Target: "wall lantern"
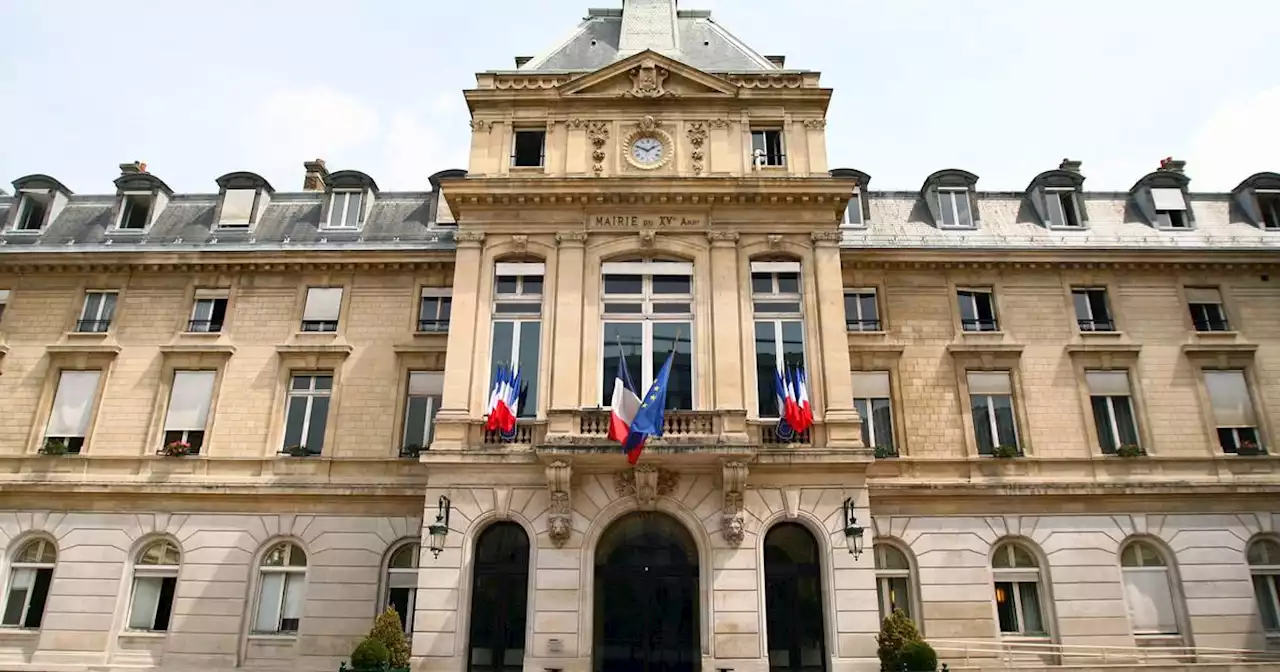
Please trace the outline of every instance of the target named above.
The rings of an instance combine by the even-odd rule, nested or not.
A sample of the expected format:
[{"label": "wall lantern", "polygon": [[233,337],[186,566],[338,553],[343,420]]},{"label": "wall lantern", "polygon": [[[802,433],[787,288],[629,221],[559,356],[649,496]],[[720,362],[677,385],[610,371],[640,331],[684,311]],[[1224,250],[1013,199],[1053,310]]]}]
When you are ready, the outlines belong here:
[{"label": "wall lantern", "polygon": [[451,502],[447,496],[441,495],[438,501],[438,511],[435,522],[428,527],[429,537],[429,549],[436,559],[443,550],[445,542],[449,529],[449,521]]},{"label": "wall lantern", "polygon": [[855,513],[854,503],[852,498],[846,498],[843,504],[844,518],[845,525],[844,532],[849,552],[857,559],[861,554],[863,550],[863,542],[864,528],[858,525]]}]

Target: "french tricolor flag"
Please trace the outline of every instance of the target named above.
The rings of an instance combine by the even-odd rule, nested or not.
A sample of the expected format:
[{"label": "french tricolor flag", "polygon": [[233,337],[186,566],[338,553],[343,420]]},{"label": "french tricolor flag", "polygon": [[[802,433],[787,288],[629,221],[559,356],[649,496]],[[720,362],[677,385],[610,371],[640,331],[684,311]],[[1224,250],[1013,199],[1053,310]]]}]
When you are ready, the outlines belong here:
[{"label": "french tricolor flag", "polygon": [[644,445],[645,435],[631,431],[632,425],[640,406],[640,400],[626,366],[625,357],[621,351],[610,404],[611,410],[608,437],[619,442],[627,453],[629,463],[635,464],[638,460]]},{"label": "french tricolor flag", "polygon": [[495,379],[486,410],[487,418],[486,427],[488,431],[498,431],[505,435],[514,432],[518,410],[518,403],[521,375],[518,368],[509,369],[504,366],[499,366],[495,374]]}]

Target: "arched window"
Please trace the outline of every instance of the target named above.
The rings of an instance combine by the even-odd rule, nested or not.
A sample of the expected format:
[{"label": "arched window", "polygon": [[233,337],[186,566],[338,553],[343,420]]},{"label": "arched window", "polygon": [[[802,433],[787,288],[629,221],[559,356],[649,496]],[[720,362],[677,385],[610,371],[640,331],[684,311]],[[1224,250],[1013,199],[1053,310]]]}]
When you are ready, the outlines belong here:
[{"label": "arched window", "polygon": [[256,615],[252,632],[268,634],[292,634],[298,632],[305,598],[305,586],[307,559],[305,552],[294,543],[282,542],[275,545],[263,556],[260,568]]},{"label": "arched window", "polygon": [[515,522],[500,522],[489,526],[480,534],[476,544],[471,599],[471,618],[468,651],[468,672],[518,672],[523,668],[528,595],[529,539],[523,528]]},{"label": "arched window", "polygon": [[789,522],[774,525],[766,535],[764,545],[767,638],[770,670],[789,670],[799,672],[812,672],[826,669],[823,593],[817,541],[804,525]]},{"label": "arched window", "polygon": [[394,608],[399,615],[406,634],[412,632],[412,622],[416,600],[417,571],[419,565],[420,545],[416,543],[406,543],[395,549],[388,559],[387,567],[385,605]]},{"label": "arched window", "polygon": [[667,409],[692,410],[694,406],[692,349],[694,305],[693,264],[681,261],[644,260],[606,262],[602,264],[602,405],[609,406],[619,370],[619,357],[624,358],[627,372],[639,395],[644,395],[670,354],[675,351],[667,391]]},{"label": "arched window", "polygon": [[1247,561],[1250,567],[1255,594],[1265,631],[1272,633],[1280,632],[1280,543],[1268,538],[1259,538],[1249,545],[1247,552]]},{"label": "arched window", "polygon": [[874,545],[874,556],[881,621],[896,610],[901,610],[909,617],[914,618],[912,605],[913,601],[912,597],[910,564],[905,553],[893,544],[880,543]]},{"label": "arched window", "polygon": [[40,627],[56,561],[57,552],[53,543],[44,539],[34,539],[23,545],[13,558],[2,618],[0,618],[0,625],[35,629]]},{"label": "arched window", "polygon": [[135,559],[131,604],[128,627],[133,630],[156,631],[167,631],[170,621],[179,569],[180,553],[177,547],[168,540],[157,540],[144,548]]},{"label": "arched window", "polygon": [[1124,546],[1120,555],[1123,579],[1131,624],[1135,635],[1176,635],[1179,631],[1170,577],[1166,561],[1154,545],[1143,541],[1132,541]]},{"label": "arched window", "polygon": [[1041,593],[1042,573],[1034,554],[1022,545],[1014,542],[1006,542],[996,547],[992,557],[995,598],[1000,629],[1002,633],[1032,636],[1047,636]]}]

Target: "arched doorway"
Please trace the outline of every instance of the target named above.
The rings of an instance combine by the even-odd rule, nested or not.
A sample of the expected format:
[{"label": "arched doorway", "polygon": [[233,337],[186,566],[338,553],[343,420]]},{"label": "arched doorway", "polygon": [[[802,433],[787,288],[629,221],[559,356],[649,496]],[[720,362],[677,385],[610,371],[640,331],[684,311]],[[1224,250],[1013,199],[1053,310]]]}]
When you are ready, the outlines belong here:
[{"label": "arched doorway", "polygon": [[471,617],[468,650],[468,671],[473,672],[521,672],[523,668],[527,611],[529,556],[529,537],[518,523],[500,522],[489,526],[479,536],[475,549],[471,602]]},{"label": "arched doorway", "polygon": [[821,672],[827,668],[823,597],[818,543],[808,529],[796,522],[775,524],[765,536],[764,550],[766,597],[766,622],[770,670],[794,672]]},{"label": "arched doorway", "polygon": [[635,512],[618,519],[604,532],[596,551],[594,580],[594,646],[593,665],[596,672],[695,672],[700,666],[699,620],[699,565],[696,545],[690,533],[673,517],[657,512]]}]

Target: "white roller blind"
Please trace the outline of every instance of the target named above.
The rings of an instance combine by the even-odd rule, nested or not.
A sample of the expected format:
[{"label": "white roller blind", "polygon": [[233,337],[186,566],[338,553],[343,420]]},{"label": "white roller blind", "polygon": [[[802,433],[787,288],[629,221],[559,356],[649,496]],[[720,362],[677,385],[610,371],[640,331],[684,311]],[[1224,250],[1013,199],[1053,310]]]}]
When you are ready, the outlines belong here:
[{"label": "white roller blind", "polygon": [[1091,395],[1100,396],[1130,396],[1130,389],[1127,371],[1091,371],[1086,373],[1086,378]]},{"label": "white roller blind", "polygon": [[1256,424],[1250,396],[1243,371],[1204,371],[1205,381],[1217,424],[1221,427],[1254,427]]},{"label": "white roller blind", "polygon": [[1178,189],[1160,188],[1153,188],[1151,190],[1156,210],[1185,210],[1186,206],[1183,197],[1182,191]]},{"label": "white roller blind", "polygon": [[390,572],[388,579],[389,588],[397,588],[416,589],[417,580],[417,576],[416,572],[408,572],[400,571],[400,572]]},{"label": "white roller blind", "polygon": [[408,392],[409,396],[443,396],[443,374],[439,372],[414,371],[409,374]]},{"label": "white roller blind", "polygon": [[46,432],[46,436],[63,437],[81,437],[85,436],[90,420],[101,374],[101,371],[62,371],[60,376],[52,410]]},{"label": "white roller blind", "polygon": [[969,372],[967,376],[970,395],[1012,395],[1009,372]]},{"label": "white roller blind", "polygon": [[779,261],[777,262],[751,262],[751,273],[800,273],[800,262]]},{"label": "white roller blind", "polygon": [[693,276],[693,264],[686,262],[604,262],[602,266],[602,275],[654,275],[677,276]]},{"label": "white roller blind", "polygon": [[227,298],[229,295],[229,289],[211,288],[206,289],[195,289],[195,299],[210,299]]},{"label": "white roller blind", "polygon": [[1221,295],[1219,290],[1215,288],[1186,288],[1185,291],[1188,303],[1217,304],[1221,304]]},{"label": "white roller blind", "polygon": [[885,372],[853,372],[852,382],[854,397],[859,399],[874,398],[890,398],[890,391],[889,374]]},{"label": "white roller blind", "polygon": [[8,301],[10,290],[4,289],[0,289],[0,304],[5,303]]},{"label": "white roller blind", "polygon": [[338,321],[343,290],[341,287],[313,287],[308,289],[303,318],[304,321]]},{"label": "white roller blind", "polygon": [[273,632],[278,631],[281,605],[285,575],[281,573],[263,573],[261,577],[260,595],[257,615],[255,619],[254,630],[258,632]]},{"label": "white roller blind", "polygon": [[156,577],[140,577],[135,579],[133,599],[128,628],[142,630],[149,630],[153,627],[160,596],[163,579]]},{"label": "white roller blind", "polygon": [[224,224],[249,224],[252,219],[252,213],[256,190],[252,189],[228,189],[225,193],[219,223]]},{"label": "white roller blind", "polygon": [[545,275],[545,264],[538,262],[501,262],[496,264],[495,276],[541,276]]},{"label": "white roller blind", "polygon": [[165,425],[165,431],[191,430],[203,431],[206,427],[216,372],[210,371],[177,371],[174,375],[173,385]]},{"label": "white roller blind", "polygon": [[301,619],[304,598],[305,578],[303,574],[290,574],[286,580],[284,599],[281,614],[281,619]]},{"label": "white roller blind", "polygon": [[1125,569],[1123,573],[1127,603],[1132,627],[1135,632],[1177,633],[1178,629],[1166,569]]}]

